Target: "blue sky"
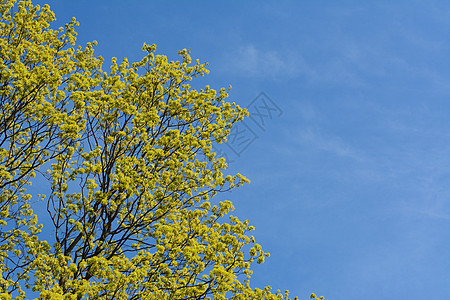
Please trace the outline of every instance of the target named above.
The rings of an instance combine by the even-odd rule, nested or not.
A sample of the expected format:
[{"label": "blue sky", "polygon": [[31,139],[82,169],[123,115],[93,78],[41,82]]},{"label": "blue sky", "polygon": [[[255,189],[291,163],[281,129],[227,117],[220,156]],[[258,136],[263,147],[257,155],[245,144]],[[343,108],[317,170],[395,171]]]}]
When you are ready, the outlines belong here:
[{"label": "blue sky", "polygon": [[[256,266],[252,282],[255,287],[270,285],[275,289],[288,290],[304,299],[314,291],[330,300],[427,299],[447,299],[450,292],[450,4],[442,1],[211,1],[51,1],[51,6],[57,17],[57,27],[75,16],[81,24],[78,29],[80,45],[97,39],[96,53],[109,61],[113,56],[134,61],[142,57],[142,43],[158,44],[157,52],[175,60],[178,49],[190,48],[192,57],[209,62],[210,75],[196,83],[200,87],[208,83],[215,88],[233,86],[229,100],[246,107],[254,105],[264,116],[246,120],[239,128],[249,133],[252,142],[237,149],[239,156],[227,145],[220,148],[230,159],[230,172],[240,172],[251,179],[252,183],[226,195],[236,206],[235,214],[244,219],[249,219],[256,228],[254,236],[272,256],[264,265]],[[269,115],[268,106],[278,108]],[[268,98],[258,97],[262,91]]]}]

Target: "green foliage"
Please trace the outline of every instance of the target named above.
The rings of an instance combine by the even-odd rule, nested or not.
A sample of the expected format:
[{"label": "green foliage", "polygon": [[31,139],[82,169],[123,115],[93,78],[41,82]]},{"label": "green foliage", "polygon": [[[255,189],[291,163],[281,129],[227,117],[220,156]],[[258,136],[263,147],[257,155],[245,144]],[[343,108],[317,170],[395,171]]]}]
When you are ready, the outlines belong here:
[{"label": "green foliage", "polygon": [[[94,56],[94,43],[74,48],[76,20],[55,31],[48,27],[55,17],[48,6],[38,7],[27,1],[0,0],[0,110],[0,299],[25,299],[31,289],[43,299],[289,299],[288,293],[271,293],[270,289],[250,289],[251,263],[262,263],[267,255],[249,234],[253,227],[229,214],[234,208],[230,201],[215,203],[210,200],[219,192],[227,191],[250,181],[240,174],[223,176],[227,163],[212,152],[212,142],[224,142],[233,124],[243,119],[248,113],[236,104],[226,102],[227,90],[216,91],[208,86],[198,91],[188,85],[193,78],[207,74],[206,63],[192,62],[187,50],[179,51],[180,61],[168,61],[167,56],[155,55],[156,45],[143,45],[145,55],[141,61],[131,64],[125,59],[119,64],[114,58],[108,73],[102,70],[103,58]],[[42,227],[31,205],[31,196],[26,190],[37,175],[51,183],[46,195],[34,195],[46,204],[48,215],[38,217],[50,219],[55,233],[52,242],[40,239]]]}]

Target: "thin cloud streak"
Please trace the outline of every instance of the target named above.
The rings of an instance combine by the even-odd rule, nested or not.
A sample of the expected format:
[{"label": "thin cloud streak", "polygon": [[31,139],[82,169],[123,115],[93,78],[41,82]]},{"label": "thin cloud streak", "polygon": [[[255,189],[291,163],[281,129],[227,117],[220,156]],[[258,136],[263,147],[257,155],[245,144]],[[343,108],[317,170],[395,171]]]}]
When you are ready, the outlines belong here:
[{"label": "thin cloud streak", "polygon": [[364,157],[349,145],[341,138],[337,136],[332,136],[321,133],[319,129],[311,127],[306,127],[298,130],[299,133],[296,139],[303,147],[311,147],[316,148],[320,150],[332,153],[338,156],[349,158],[360,161],[365,159]]},{"label": "thin cloud streak", "polygon": [[306,72],[309,73],[310,69],[299,55],[289,51],[269,50],[258,48],[252,44],[237,47],[234,51],[227,52],[223,60],[224,63],[222,69],[227,72],[237,73],[245,77],[259,78],[294,77]]}]

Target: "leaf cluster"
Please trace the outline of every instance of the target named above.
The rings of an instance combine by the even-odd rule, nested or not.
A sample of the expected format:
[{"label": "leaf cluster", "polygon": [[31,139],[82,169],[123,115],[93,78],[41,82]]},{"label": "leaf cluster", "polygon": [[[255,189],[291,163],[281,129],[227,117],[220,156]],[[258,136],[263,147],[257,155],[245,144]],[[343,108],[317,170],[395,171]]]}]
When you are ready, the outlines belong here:
[{"label": "leaf cluster", "polygon": [[[212,144],[225,142],[233,125],[248,115],[247,111],[234,103],[225,102],[228,95],[226,89],[214,90],[208,86],[197,91],[189,85],[194,78],[207,74],[206,64],[191,60],[188,50],[181,50],[179,61],[169,61],[165,55],[156,55],[156,46],[143,44],[144,57],[131,65],[126,59],[119,63],[113,57],[109,71],[103,71],[103,59],[94,55],[95,42],[76,48],[76,19],[55,31],[49,27],[55,18],[48,5],[40,7],[28,1],[1,0],[0,6],[0,299],[24,299],[31,289],[41,299],[288,299],[288,293],[272,293],[270,288],[250,289],[251,263],[262,263],[268,255],[250,234],[254,227],[230,214],[234,207],[230,201],[213,202],[213,197],[250,181],[240,174],[224,176],[227,162],[212,151]],[[49,189],[44,188],[38,198],[45,203],[47,216],[39,214],[39,218],[49,218],[54,235],[54,240],[42,240],[42,227],[31,203],[30,184],[46,179]]]}]

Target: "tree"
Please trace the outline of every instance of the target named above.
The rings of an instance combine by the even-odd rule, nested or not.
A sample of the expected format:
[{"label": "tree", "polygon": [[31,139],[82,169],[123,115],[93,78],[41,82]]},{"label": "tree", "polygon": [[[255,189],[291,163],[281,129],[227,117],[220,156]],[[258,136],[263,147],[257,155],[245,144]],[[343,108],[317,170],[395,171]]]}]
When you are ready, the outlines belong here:
[{"label": "tree", "polygon": [[[120,64],[113,58],[109,72],[102,71],[103,59],[94,55],[95,42],[75,49],[76,19],[58,30],[49,29],[54,16],[48,5],[41,8],[28,1],[0,0],[0,271],[0,299],[23,299],[32,295],[47,299],[287,299],[288,293],[270,292],[270,288],[250,289],[251,263],[262,263],[267,255],[249,234],[253,227],[229,214],[234,208],[230,200],[216,203],[211,200],[217,193],[226,191],[250,181],[240,174],[224,176],[226,161],[212,152],[212,142],[225,142],[233,124],[247,116],[247,110],[224,100],[228,95],[226,89],[214,90],[208,86],[197,91],[188,85],[193,78],[207,74],[206,64],[192,63],[188,50],[179,51],[180,61],[169,61],[165,55],[155,55],[156,46],[143,44],[145,55],[142,60],[131,64],[125,58]],[[42,233],[43,227],[32,208],[46,207],[47,215],[40,213],[39,219],[50,219],[54,240],[45,240]],[[32,196],[31,182],[45,187],[44,180],[48,182],[48,189]]]}]

